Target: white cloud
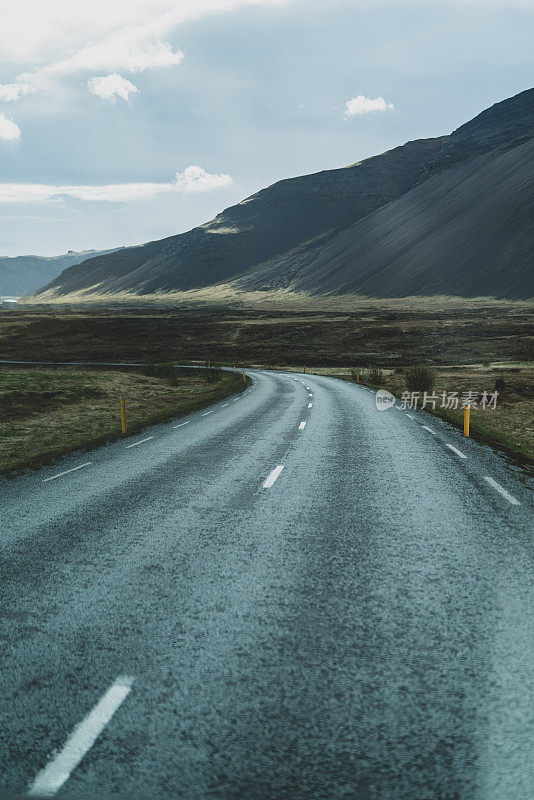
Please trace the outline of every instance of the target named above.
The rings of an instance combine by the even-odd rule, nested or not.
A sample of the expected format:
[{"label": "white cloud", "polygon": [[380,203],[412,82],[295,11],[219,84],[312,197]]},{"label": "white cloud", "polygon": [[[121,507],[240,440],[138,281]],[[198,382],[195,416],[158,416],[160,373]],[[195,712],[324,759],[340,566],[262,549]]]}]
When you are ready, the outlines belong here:
[{"label": "white cloud", "polygon": [[0,140],[12,141],[20,139],[21,131],[17,124],[3,114],[0,114]]},{"label": "white cloud", "polygon": [[175,184],[178,189],[185,192],[200,192],[222,187],[228,186],[232,184],[232,178],[226,174],[211,174],[207,172],[199,166],[191,165],[185,169],[183,173],[176,173],[176,179]]},{"label": "white cloud", "polygon": [[[185,55],[162,38],[184,22],[210,14],[231,11],[241,6],[288,3],[293,0],[112,0],[94,0],[90,3],[79,0],[18,0],[2,20],[2,47],[0,61],[10,65],[19,64],[19,74],[10,83],[0,84],[0,99],[16,100],[26,94],[40,90],[52,79],[82,71],[93,73],[97,71],[123,71],[135,73],[150,69],[175,66],[181,63]],[[23,63],[25,72],[20,70]]]},{"label": "white cloud", "polygon": [[347,101],[345,105],[344,115],[346,119],[353,117],[375,112],[384,112],[390,110],[394,110],[394,105],[391,103],[387,103],[383,97],[379,97],[374,99],[368,98],[363,95],[360,95]]},{"label": "white cloud", "polygon": [[119,97],[129,102],[130,95],[139,92],[138,88],[131,82],[116,73],[113,73],[106,76],[99,77],[95,76],[88,81],[87,85],[91,93],[104,99],[114,100]]},{"label": "white cloud", "polygon": [[33,91],[31,84],[20,82],[18,83],[4,84],[0,84],[0,101],[5,102],[12,102],[17,100],[23,96],[29,94]]},{"label": "white cloud", "polygon": [[83,0],[17,0],[2,17],[2,47],[0,51],[0,60],[6,63],[15,63],[20,59],[36,63],[57,60],[60,52],[77,51],[89,42],[98,42],[111,35],[126,31],[138,31],[144,28],[151,29],[149,34],[158,38],[176,25],[188,20],[208,14],[228,11],[245,6],[281,4],[289,0],[111,0],[93,0],[89,3]]},{"label": "white cloud", "polygon": [[174,66],[180,64],[184,57],[182,50],[174,51],[169,43],[160,41],[138,42],[132,32],[127,32],[94,45],[88,45],[65,59],[45,66],[36,75],[50,76],[55,75],[67,75],[78,71],[98,69],[123,69],[129,72],[136,73],[151,69]]},{"label": "white cloud", "polygon": [[13,83],[0,85],[0,100],[4,98],[10,101],[18,100],[24,95],[37,92],[58,77],[85,71],[122,69],[132,73],[138,73],[146,70],[174,66],[182,62],[185,54],[180,50],[173,50],[169,43],[158,41],[139,43],[134,41],[135,37],[129,33],[95,44],[84,47],[63,60],[47,64],[32,71],[19,74]]},{"label": "white cloud", "polygon": [[[211,174],[197,166],[189,166],[181,173],[177,173],[174,181],[166,183],[133,183],[98,185],[60,185],[9,183],[0,183],[0,203],[32,203],[69,198],[85,201],[116,202],[130,202],[146,199],[161,193],[178,191],[183,193],[207,191],[231,185],[233,181],[229,175],[221,174]],[[0,115],[0,137],[2,118]]]}]

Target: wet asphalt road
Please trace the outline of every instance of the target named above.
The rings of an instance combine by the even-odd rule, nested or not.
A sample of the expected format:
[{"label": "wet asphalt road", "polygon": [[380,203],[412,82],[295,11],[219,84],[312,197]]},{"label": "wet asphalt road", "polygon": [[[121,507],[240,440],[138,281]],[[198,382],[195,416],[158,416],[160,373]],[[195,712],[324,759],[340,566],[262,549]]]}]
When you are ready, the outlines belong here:
[{"label": "wet asphalt road", "polygon": [[[11,797],[46,790],[59,798],[181,798],[419,800],[531,800],[534,796],[534,565],[532,497],[522,470],[433,417],[394,409],[378,413],[370,390],[323,377],[256,372],[252,389],[209,409],[10,481],[1,480],[1,541],[0,796]],[[93,744],[84,727],[78,766],[72,764],[74,728],[95,725]],[[104,725],[91,710],[121,691],[127,685]],[[59,753],[71,761],[64,774],[54,758]]]}]

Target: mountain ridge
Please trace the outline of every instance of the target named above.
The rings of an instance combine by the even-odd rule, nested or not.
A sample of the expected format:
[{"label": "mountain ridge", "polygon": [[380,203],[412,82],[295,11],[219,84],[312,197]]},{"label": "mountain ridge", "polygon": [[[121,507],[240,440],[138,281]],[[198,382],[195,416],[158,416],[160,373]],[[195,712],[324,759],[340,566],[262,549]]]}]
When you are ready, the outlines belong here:
[{"label": "mountain ridge", "polygon": [[[256,280],[268,270],[270,288],[287,287],[289,275],[296,270],[292,259],[302,257],[302,248],[328,254],[326,242],[340,237],[338,246],[349,229],[356,238],[363,228],[373,239],[363,221],[373,219],[379,226],[384,223],[381,211],[432,180],[439,182],[441,176],[492,152],[495,159],[527,143],[534,135],[534,89],[529,89],[484,111],[446,136],[413,141],[349,166],[279,181],[223,211],[212,220],[185,233],[88,260],[68,269],[35,295],[61,296],[81,292],[107,294],[133,293],[139,295],[182,291],[233,282],[238,287],[266,288]],[[328,291],[330,266],[323,258],[314,263],[313,291],[318,294]],[[361,284],[348,276],[347,269],[357,278],[362,274],[356,254],[359,245],[351,243],[352,261],[345,265],[344,292]],[[486,192],[491,171],[486,161],[478,165],[485,173],[480,182]],[[465,206],[457,186],[454,190],[459,207]],[[390,263],[404,263],[392,249]],[[439,226],[440,222],[427,211],[428,223]],[[459,294],[453,282],[445,288],[451,294]],[[452,249],[461,262],[462,244]],[[425,278],[426,291],[432,289],[432,280]],[[319,262],[325,276],[322,282],[317,270]],[[462,227],[459,223],[453,231],[459,236]],[[507,258],[513,262],[515,255],[509,250]],[[404,264],[403,269],[413,272],[413,266]],[[521,180],[519,165],[513,171]],[[470,224],[475,225],[478,218],[474,214]],[[403,284],[395,275],[394,285]],[[377,288],[389,293],[388,286]],[[500,294],[508,297],[505,286]],[[436,277],[434,285],[442,285]],[[298,283],[289,287],[295,291]],[[500,202],[508,202],[503,195]]]},{"label": "mountain ridge", "polygon": [[106,250],[96,250],[74,251],[70,250],[66,253],[55,256],[24,255],[20,256],[0,256],[0,296],[22,296],[34,291],[44,283],[53,280],[64,270],[71,266],[97,256],[110,254],[120,248],[111,248]]}]

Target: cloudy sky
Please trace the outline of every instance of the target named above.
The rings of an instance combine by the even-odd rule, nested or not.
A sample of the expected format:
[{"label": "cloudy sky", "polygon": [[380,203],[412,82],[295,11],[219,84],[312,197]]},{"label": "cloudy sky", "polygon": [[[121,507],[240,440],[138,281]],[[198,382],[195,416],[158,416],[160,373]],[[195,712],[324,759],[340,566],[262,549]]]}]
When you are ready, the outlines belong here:
[{"label": "cloudy sky", "polygon": [[43,254],[138,243],[184,231],[213,217],[219,211],[280,178],[349,164],[412,139],[447,133],[488,106],[533,85],[534,0],[90,0],[18,0],[0,9],[0,255]]}]

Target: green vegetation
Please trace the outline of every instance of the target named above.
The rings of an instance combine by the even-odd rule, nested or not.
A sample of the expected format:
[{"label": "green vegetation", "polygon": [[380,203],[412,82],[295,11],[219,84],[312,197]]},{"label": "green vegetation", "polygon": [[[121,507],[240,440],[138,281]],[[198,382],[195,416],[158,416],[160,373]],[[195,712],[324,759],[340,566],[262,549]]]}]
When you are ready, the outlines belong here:
[{"label": "green vegetation", "polygon": [[[347,365],[367,365],[368,370],[381,370],[380,385],[399,396],[407,389],[412,365],[423,365],[435,374],[435,391],[499,390],[497,410],[472,409],[472,434],[524,458],[534,458],[534,370],[531,365],[533,308],[526,303],[467,301],[455,306],[424,300],[424,309],[412,299],[354,302],[349,308],[346,298],[328,298],[321,307],[297,308],[246,308],[212,306],[112,308],[24,308],[5,314],[0,326],[0,358],[8,359],[68,361],[121,361],[147,364],[146,375],[135,375],[137,380],[144,378],[161,387],[161,398],[169,391],[182,391],[184,384],[171,385],[176,378],[171,363],[204,365],[196,375],[199,395],[218,390],[217,364],[286,367],[306,365],[309,371],[352,378]],[[100,372],[93,384],[85,371],[83,388],[68,382],[69,373],[49,371],[48,387],[41,385],[38,403],[43,410],[55,400],[45,392],[61,392],[54,397],[65,407],[79,408],[79,397],[87,404],[102,402],[103,398],[83,396],[77,392],[103,391]],[[18,419],[34,388],[19,397],[21,386],[7,387],[2,420],[8,423],[10,414]],[[116,398],[121,392],[117,382],[108,414],[114,419]],[[452,411],[447,418],[454,424],[460,424]],[[58,375],[66,378],[57,386]]]},{"label": "green vegetation", "polygon": [[363,382],[369,383],[370,385],[378,387],[382,386],[383,382],[383,371],[378,368],[371,368],[364,373],[363,378]]},{"label": "green vegetation", "polygon": [[178,385],[179,379],[179,374],[174,365],[170,364],[159,364],[149,363],[141,369],[141,374],[150,377],[157,378],[163,380],[172,386]]},{"label": "green vegetation", "polygon": [[386,370],[424,363],[433,368],[450,364],[478,364],[490,356],[493,364],[505,361],[524,361],[531,357],[533,312],[526,304],[466,302],[460,307],[448,307],[443,299],[440,304],[427,300],[425,309],[410,300],[351,302],[342,297],[326,299],[320,311],[316,300],[310,300],[310,308],[285,309],[283,303],[276,309],[210,306],[113,308],[64,307],[34,308],[24,306],[6,314],[0,325],[0,359],[71,361],[120,361],[151,364],[187,363],[186,358],[199,365],[208,361],[230,365],[254,364],[272,366],[306,365],[311,367],[359,365]]},{"label": "green vegetation", "polygon": [[147,426],[198,410],[244,388],[242,377],[220,371],[208,381],[199,369],[179,373],[169,365],[151,365],[152,375],[128,372],[63,369],[3,369],[0,373],[0,474],[8,474],[23,468],[51,462],[63,454],[77,450],[88,449],[121,437],[119,396],[126,397],[128,435],[135,434]]},{"label": "green vegetation", "polygon": [[407,389],[411,392],[430,392],[433,388],[435,381],[435,372],[429,368],[422,365],[415,366],[415,364],[404,371],[404,377]]}]

